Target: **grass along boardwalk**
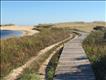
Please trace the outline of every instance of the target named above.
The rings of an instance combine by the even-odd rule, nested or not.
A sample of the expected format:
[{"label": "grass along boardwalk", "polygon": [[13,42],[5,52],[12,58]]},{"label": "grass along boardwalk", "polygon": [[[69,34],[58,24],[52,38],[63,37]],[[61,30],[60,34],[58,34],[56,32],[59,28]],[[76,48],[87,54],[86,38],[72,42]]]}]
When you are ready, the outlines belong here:
[{"label": "grass along boardwalk", "polygon": [[75,37],[73,40],[71,40],[64,45],[64,48],[60,57],[58,65],[56,69],[55,76],[53,80],[95,80],[95,77],[90,63],[82,47],[82,42],[87,35],[87,33],[85,33],[81,32],[80,34],[82,35],[80,36]]}]

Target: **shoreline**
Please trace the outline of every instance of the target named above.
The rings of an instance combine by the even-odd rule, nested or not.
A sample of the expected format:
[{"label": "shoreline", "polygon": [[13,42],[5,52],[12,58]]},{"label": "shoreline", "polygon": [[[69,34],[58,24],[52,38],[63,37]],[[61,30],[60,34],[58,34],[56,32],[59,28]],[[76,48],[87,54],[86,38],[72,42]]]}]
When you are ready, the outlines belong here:
[{"label": "shoreline", "polygon": [[31,26],[2,26],[1,25],[0,30],[14,30],[12,31],[16,30],[19,31],[23,31],[23,32],[22,36],[29,36],[40,32],[36,30],[31,30],[35,27]]}]

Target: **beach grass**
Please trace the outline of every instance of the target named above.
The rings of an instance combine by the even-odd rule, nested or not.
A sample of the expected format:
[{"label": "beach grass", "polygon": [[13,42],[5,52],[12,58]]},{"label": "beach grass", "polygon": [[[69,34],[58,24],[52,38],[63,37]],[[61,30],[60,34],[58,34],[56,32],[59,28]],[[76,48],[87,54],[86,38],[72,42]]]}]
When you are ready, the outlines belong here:
[{"label": "beach grass", "polygon": [[[39,80],[41,79],[40,75],[42,74],[39,73],[40,65],[42,65],[42,64],[49,56],[55,49],[61,45],[62,44],[60,44],[56,46],[44,54],[41,55],[37,60],[38,61],[34,61],[31,66],[31,67],[25,69],[24,73],[21,75],[20,76],[17,80],[28,80],[26,79],[30,80],[33,80],[33,76],[34,78],[34,80]],[[57,50],[56,55],[58,55],[59,57],[59,54]],[[61,50],[60,48],[59,52]],[[58,56],[54,56],[56,57]],[[55,59],[56,59],[57,58],[55,58]],[[48,72],[47,71],[47,73],[48,73]],[[52,76],[53,76],[53,75],[52,74]],[[35,79],[35,77],[36,77],[36,78]],[[31,79],[28,79],[29,78]]]},{"label": "beach grass", "polygon": [[84,48],[86,53],[87,53],[88,57],[92,64],[93,68],[96,78],[96,80],[106,80],[106,38],[103,36],[106,36],[105,32],[106,34],[106,31],[100,30],[96,30],[98,31],[91,32],[91,34],[84,40],[83,45]]},{"label": "beach grass", "polygon": [[1,43],[1,48],[0,46],[1,54],[0,52],[1,61],[0,66],[1,64],[0,68],[1,66],[1,75],[0,77],[4,77],[4,76],[8,75],[9,72],[14,69],[22,65],[32,57],[35,56],[37,56],[37,54],[40,50],[45,48],[46,47],[62,40],[70,36],[69,34],[70,34],[67,30],[54,28],[48,28],[40,30],[40,32],[41,33],[30,36],[26,36],[18,38],[14,38],[3,40],[0,41]]},{"label": "beach grass", "polygon": [[46,80],[53,80],[53,79],[55,75],[55,71],[60,57],[61,53],[63,49],[63,47],[55,53],[49,62],[46,69]]}]

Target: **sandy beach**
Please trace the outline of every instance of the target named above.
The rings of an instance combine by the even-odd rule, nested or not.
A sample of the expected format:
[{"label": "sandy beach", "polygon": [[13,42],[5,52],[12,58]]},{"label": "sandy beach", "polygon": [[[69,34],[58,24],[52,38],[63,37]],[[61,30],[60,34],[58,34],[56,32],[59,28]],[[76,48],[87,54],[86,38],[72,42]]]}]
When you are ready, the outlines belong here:
[{"label": "sandy beach", "polygon": [[1,26],[0,29],[3,30],[16,30],[23,31],[23,35],[25,36],[30,35],[32,35],[39,32],[40,31],[35,30],[31,30],[35,27],[31,26]]}]

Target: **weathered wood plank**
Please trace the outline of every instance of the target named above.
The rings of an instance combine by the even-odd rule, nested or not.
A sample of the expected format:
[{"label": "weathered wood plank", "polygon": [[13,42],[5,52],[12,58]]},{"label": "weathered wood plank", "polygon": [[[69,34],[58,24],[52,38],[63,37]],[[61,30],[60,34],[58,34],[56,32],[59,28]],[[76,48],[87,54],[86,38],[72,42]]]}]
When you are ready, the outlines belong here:
[{"label": "weathered wood plank", "polygon": [[60,57],[58,65],[56,69],[54,80],[95,80],[95,76],[92,69],[91,64],[88,59],[82,47],[82,44],[81,43],[87,35],[86,33],[81,33],[82,35],[72,40],[71,40],[64,45],[64,48]]}]

